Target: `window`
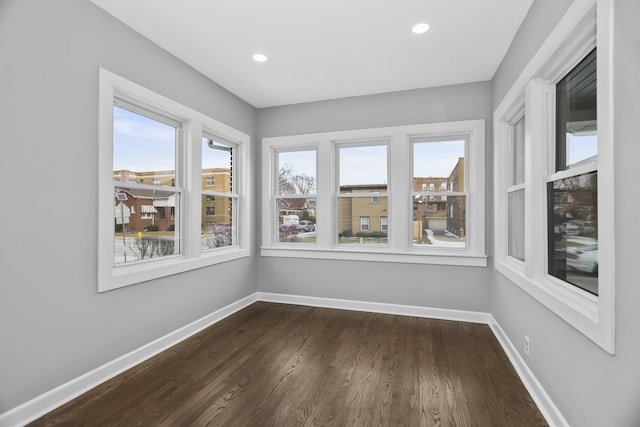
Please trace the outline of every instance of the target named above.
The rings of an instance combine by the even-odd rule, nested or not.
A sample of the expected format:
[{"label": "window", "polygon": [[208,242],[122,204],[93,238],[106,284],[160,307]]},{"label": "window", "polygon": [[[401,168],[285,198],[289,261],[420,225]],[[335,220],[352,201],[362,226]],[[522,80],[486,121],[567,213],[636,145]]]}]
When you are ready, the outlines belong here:
[{"label": "window", "polygon": [[[337,181],[340,187],[336,189],[337,198],[338,230],[337,240],[339,245],[377,246],[387,246],[387,234],[379,230],[371,234],[370,219],[373,219],[373,224],[380,223],[380,218],[388,212],[388,145],[388,141],[372,141],[354,145],[350,143],[337,144],[337,158],[339,165]],[[375,197],[369,196],[376,193]]]},{"label": "window", "polygon": [[[336,259],[381,260],[392,262],[477,266],[486,266],[484,238],[484,123],[481,119],[458,122],[416,125],[267,138],[263,139],[263,229],[261,255],[266,256]],[[295,196],[305,200],[312,207],[317,218],[317,228],[313,237],[313,244],[303,245],[305,232],[283,237],[281,214],[296,215],[301,222],[305,207],[279,192],[281,165],[286,163],[283,156],[313,151],[314,169],[295,167],[296,174],[313,169],[316,185],[314,192]],[[449,205],[453,214],[449,218]],[[316,162],[323,167],[315,168]]]},{"label": "window", "polygon": [[[413,174],[413,181],[418,182],[430,178],[441,182],[437,192],[435,182],[429,182],[429,202],[436,202],[436,196],[443,206],[442,210],[449,211],[449,215],[441,215],[429,212],[423,205],[414,206],[413,246],[417,247],[438,248],[457,248],[464,249],[466,245],[466,232],[467,228],[466,211],[467,192],[465,190],[465,162],[466,140],[436,140],[416,138],[412,140]],[[447,191],[447,195],[442,195],[443,184],[446,192],[446,182],[454,184],[451,191]],[[415,198],[421,194],[413,193],[409,196]]]},{"label": "window", "polygon": [[[184,271],[243,257],[249,256],[248,239],[248,170],[238,175],[237,164],[247,164],[249,136],[101,68],[100,72],[99,137],[99,199],[98,290],[101,292]],[[233,173],[241,184],[208,194],[227,197],[237,209],[229,214],[235,219],[228,224],[242,224],[243,238],[227,240],[228,249],[205,252],[201,240],[202,223],[198,220],[202,212],[216,214],[216,205],[204,205],[213,202],[202,196],[200,181],[207,156],[200,142],[204,134],[225,136],[220,145],[225,147],[227,157],[232,150],[238,151]],[[226,171],[216,171],[223,175]]]},{"label": "window", "polygon": [[[114,248],[112,263],[116,266],[153,260],[178,254],[182,251],[179,233],[163,220],[167,218],[164,209],[169,200],[180,200],[182,189],[168,185],[175,176],[176,152],[179,141],[180,123],[121,99],[115,98],[112,106],[113,126],[113,135],[112,150],[113,166],[112,170],[114,194],[122,194],[126,191],[126,199],[120,203],[129,208],[140,202],[141,208],[140,222],[134,217],[122,215],[122,206],[117,211],[113,242]],[[138,153],[153,153],[153,156],[143,156]],[[119,204],[117,195],[113,203]],[[142,180],[142,184],[136,183],[137,178]],[[139,238],[138,232],[144,232]]]},{"label": "window", "polygon": [[277,185],[274,196],[276,213],[274,217],[278,231],[278,242],[286,244],[308,244],[312,245],[316,243],[315,231],[316,215],[316,186],[317,152],[313,150],[283,150],[277,152]]},{"label": "window", "polygon": [[[202,207],[206,213],[201,216],[201,239],[202,249],[206,251],[218,248],[235,245],[237,241],[237,219],[234,214],[237,209],[238,197],[234,187],[234,154],[238,145],[221,137],[206,132],[201,141],[202,149],[201,167],[202,175],[200,182],[203,182],[202,191]],[[210,228],[206,224],[212,219],[206,217],[214,217],[214,227]]]},{"label": "window", "polygon": [[511,184],[507,189],[508,228],[507,232],[508,236],[508,255],[521,261],[525,260],[524,236],[525,206],[525,176],[524,174],[525,162],[524,138],[525,134],[525,117],[523,116],[512,126],[511,133]]},{"label": "window", "polygon": [[556,84],[556,134],[555,147],[556,173],[551,175],[547,183],[548,199],[547,205],[548,217],[548,272],[553,276],[598,296],[597,185],[597,122],[596,51],[594,50]]},{"label": "window", "polygon": [[608,352],[614,353],[615,322],[613,238],[614,226],[612,113],[610,108],[612,85],[609,67],[612,53],[610,47],[612,2],[593,1],[571,7],[494,113],[496,182],[495,213],[496,269]]}]

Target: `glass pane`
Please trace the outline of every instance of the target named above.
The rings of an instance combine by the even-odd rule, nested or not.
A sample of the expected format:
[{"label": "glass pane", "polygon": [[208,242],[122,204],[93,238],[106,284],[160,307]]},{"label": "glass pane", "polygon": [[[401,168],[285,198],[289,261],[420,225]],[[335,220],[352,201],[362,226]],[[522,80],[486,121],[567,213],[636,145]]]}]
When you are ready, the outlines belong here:
[{"label": "glass pane", "polygon": [[278,195],[316,195],[316,150],[310,151],[280,152],[278,155]]},{"label": "glass pane", "polygon": [[558,83],[556,87],[557,128],[556,145],[557,169],[559,171],[597,160],[598,151],[597,144],[597,103],[596,80],[596,53],[595,49]]},{"label": "glass pane", "polygon": [[211,191],[233,193],[232,183],[233,151],[233,146],[219,142],[212,138],[202,137],[202,189]]},{"label": "glass pane", "polygon": [[[386,194],[388,177],[387,172],[387,145],[376,145],[372,146],[344,147],[339,148],[339,180],[340,190],[342,193],[343,187],[355,188],[364,187],[370,188],[369,191],[379,191]],[[377,186],[374,189],[369,187],[373,185]]]},{"label": "glass pane", "polygon": [[148,190],[129,189],[115,187],[114,208],[115,238],[114,245],[114,264],[121,264],[134,261],[147,260],[180,253],[179,240],[175,224],[176,224],[179,204],[179,194],[172,191]]},{"label": "glass pane", "polygon": [[236,243],[236,229],[233,217],[234,199],[230,197],[213,196],[204,194],[202,198],[201,227],[201,245],[203,250],[214,249],[220,247],[229,246]]},{"label": "glass pane", "polygon": [[146,117],[117,106],[113,106],[113,159],[114,181],[131,181],[143,183],[175,186],[175,152],[177,131],[174,127]]},{"label": "glass pane", "polygon": [[316,243],[316,198],[277,198],[276,201],[278,208],[278,242],[304,243]]},{"label": "glass pane", "polygon": [[[443,181],[448,191],[461,192],[465,190],[464,185],[464,163],[465,141],[461,141],[423,142],[413,144],[413,167],[414,191],[443,191]],[[424,190],[422,184],[429,184]],[[433,188],[429,185],[433,183]]]},{"label": "glass pane", "polygon": [[598,229],[597,208],[597,171],[555,181],[548,184],[548,191],[549,205],[553,207],[549,216],[549,274],[596,295],[598,294],[598,248],[597,233]]},{"label": "glass pane", "polygon": [[519,190],[508,193],[508,255],[523,261],[525,260],[524,238],[525,204],[525,190]]},{"label": "glass pane", "polygon": [[[379,195],[377,203],[372,203],[372,197],[338,197],[338,243],[352,245],[376,245],[387,246],[387,234],[389,226],[388,219],[388,197]],[[369,190],[360,190],[356,189],[352,191],[355,195],[360,192],[364,194],[368,194]]]},{"label": "glass pane", "polygon": [[524,184],[525,179],[525,146],[524,142],[525,134],[525,117],[522,117],[513,127],[512,155],[513,159],[512,169],[512,185]]},{"label": "glass pane", "polygon": [[466,196],[420,196],[413,198],[414,217],[413,226],[413,245],[423,247],[462,248],[466,248]]}]

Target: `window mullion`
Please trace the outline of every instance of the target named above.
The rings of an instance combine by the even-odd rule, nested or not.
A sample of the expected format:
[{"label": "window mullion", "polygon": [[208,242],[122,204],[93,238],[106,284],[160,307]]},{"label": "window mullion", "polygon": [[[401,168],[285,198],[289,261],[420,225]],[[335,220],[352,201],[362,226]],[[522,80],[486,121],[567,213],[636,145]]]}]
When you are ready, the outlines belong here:
[{"label": "window mullion", "polygon": [[[316,191],[317,195],[316,204],[316,242],[319,248],[328,249],[334,245],[334,235],[337,235],[337,230],[333,227],[337,222],[337,208],[337,202],[333,197],[335,185],[335,177],[333,173],[336,167],[334,157],[335,149],[330,140],[321,141],[317,149],[317,182]],[[320,167],[320,165],[330,165],[330,167]]]},{"label": "window mullion", "polygon": [[546,274],[546,263],[547,239],[540,236],[546,236],[546,182],[549,146],[543,141],[549,141],[549,129],[544,123],[548,123],[549,107],[547,96],[548,85],[539,78],[530,81],[526,88],[526,110],[525,114],[527,118],[525,136],[525,251],[526,266],[524,271],[527,277],[540,279]]},{"label": "window mullion", "polygon": [[387,218],[388,230],[388,242],[389,246],[392,251],[405,251],[410,245],[410,239],[412,228],[412,204],[411,197],[408,201],[405,195],[410,194],[412,187],[412,170],[407,164],[411,158],[411,154],[412,144],[410,144],[406,135],[402,134],[397,134],[392,137],[389,147],[390,178],[388,196],[388,214]]},{"label": "window mullion", "polygon": [[196,121],[189,121],[184,125],[183,140],[179,145],[178,155],[179,161],[179,177],[178,184],[184,188],[184,195],[181,199],[183,218],[182,235],[184,243],[185,256],[189,258],[200,256],[201,250],[201,241],[200,237],[202,204],[201,189],[201,179],[202,151],[201,147],[202,131],[202,124]]}]

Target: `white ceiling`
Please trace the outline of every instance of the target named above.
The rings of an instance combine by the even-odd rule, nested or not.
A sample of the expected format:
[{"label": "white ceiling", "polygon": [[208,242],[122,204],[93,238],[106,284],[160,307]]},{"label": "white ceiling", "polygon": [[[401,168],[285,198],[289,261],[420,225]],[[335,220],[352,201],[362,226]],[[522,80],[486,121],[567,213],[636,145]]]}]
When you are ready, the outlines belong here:
[{"label": "white ceiling", "polygon": [[[498,67],[533,0],[180,0],[90,0],[95,4],[227,89],[256,107],[263,107],[386,92],[490,80]],[[411,26],[426,21],[432,28],[422,35],[412,34]],[[258,52],[266,54],[270,60],[264,63],[253,62],[252,55]]]}]

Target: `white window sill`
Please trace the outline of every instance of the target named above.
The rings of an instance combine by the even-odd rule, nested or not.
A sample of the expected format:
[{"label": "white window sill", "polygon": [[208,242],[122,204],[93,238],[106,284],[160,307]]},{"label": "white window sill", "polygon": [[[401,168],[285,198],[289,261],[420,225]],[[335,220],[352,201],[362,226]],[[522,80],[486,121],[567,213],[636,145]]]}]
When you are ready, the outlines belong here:
[{"label": "white window sill", "polygon": [[389,252],[388,248],[384,252],[365,248],[349,249],[336,248],[323,250],[315,248],[294,246],[290,247],[266,247],[261,248],[261,256],[268,257],[296,258],[340,260],[382,262],[420,264],[462,266],[483,267],[487,266],[487,255],[475,255],[467,253],[446,253],[442,252],[438,253],[412,252]]},{"label": "white window sill", "polygon": [[203,252],[199,258],[193,258],[189,259],[182,256],[167,257],[161,259],[131,264],[132,265],[120,265],[110,269],[111,273],[110,277],[101,277],[99,281],[99,292],[103,292],[163,277],[226,262],[249,257],[251,252],[247,249],[241,249],[236,246],[226,248],[215,249],[208,252]]},{"label": "white window sill", "polygon": [[538,278],[532,278],[525,276],[524,271],[518,263],[508,260],[496,260],[496,268],[499,272],[541,303],[550,310],[555,313],[611,354],[614,354],[613,348],[606,332],[606,327],[600,319],[599,297],[582,291],[571,285],[548,275],[543,275]]}]

